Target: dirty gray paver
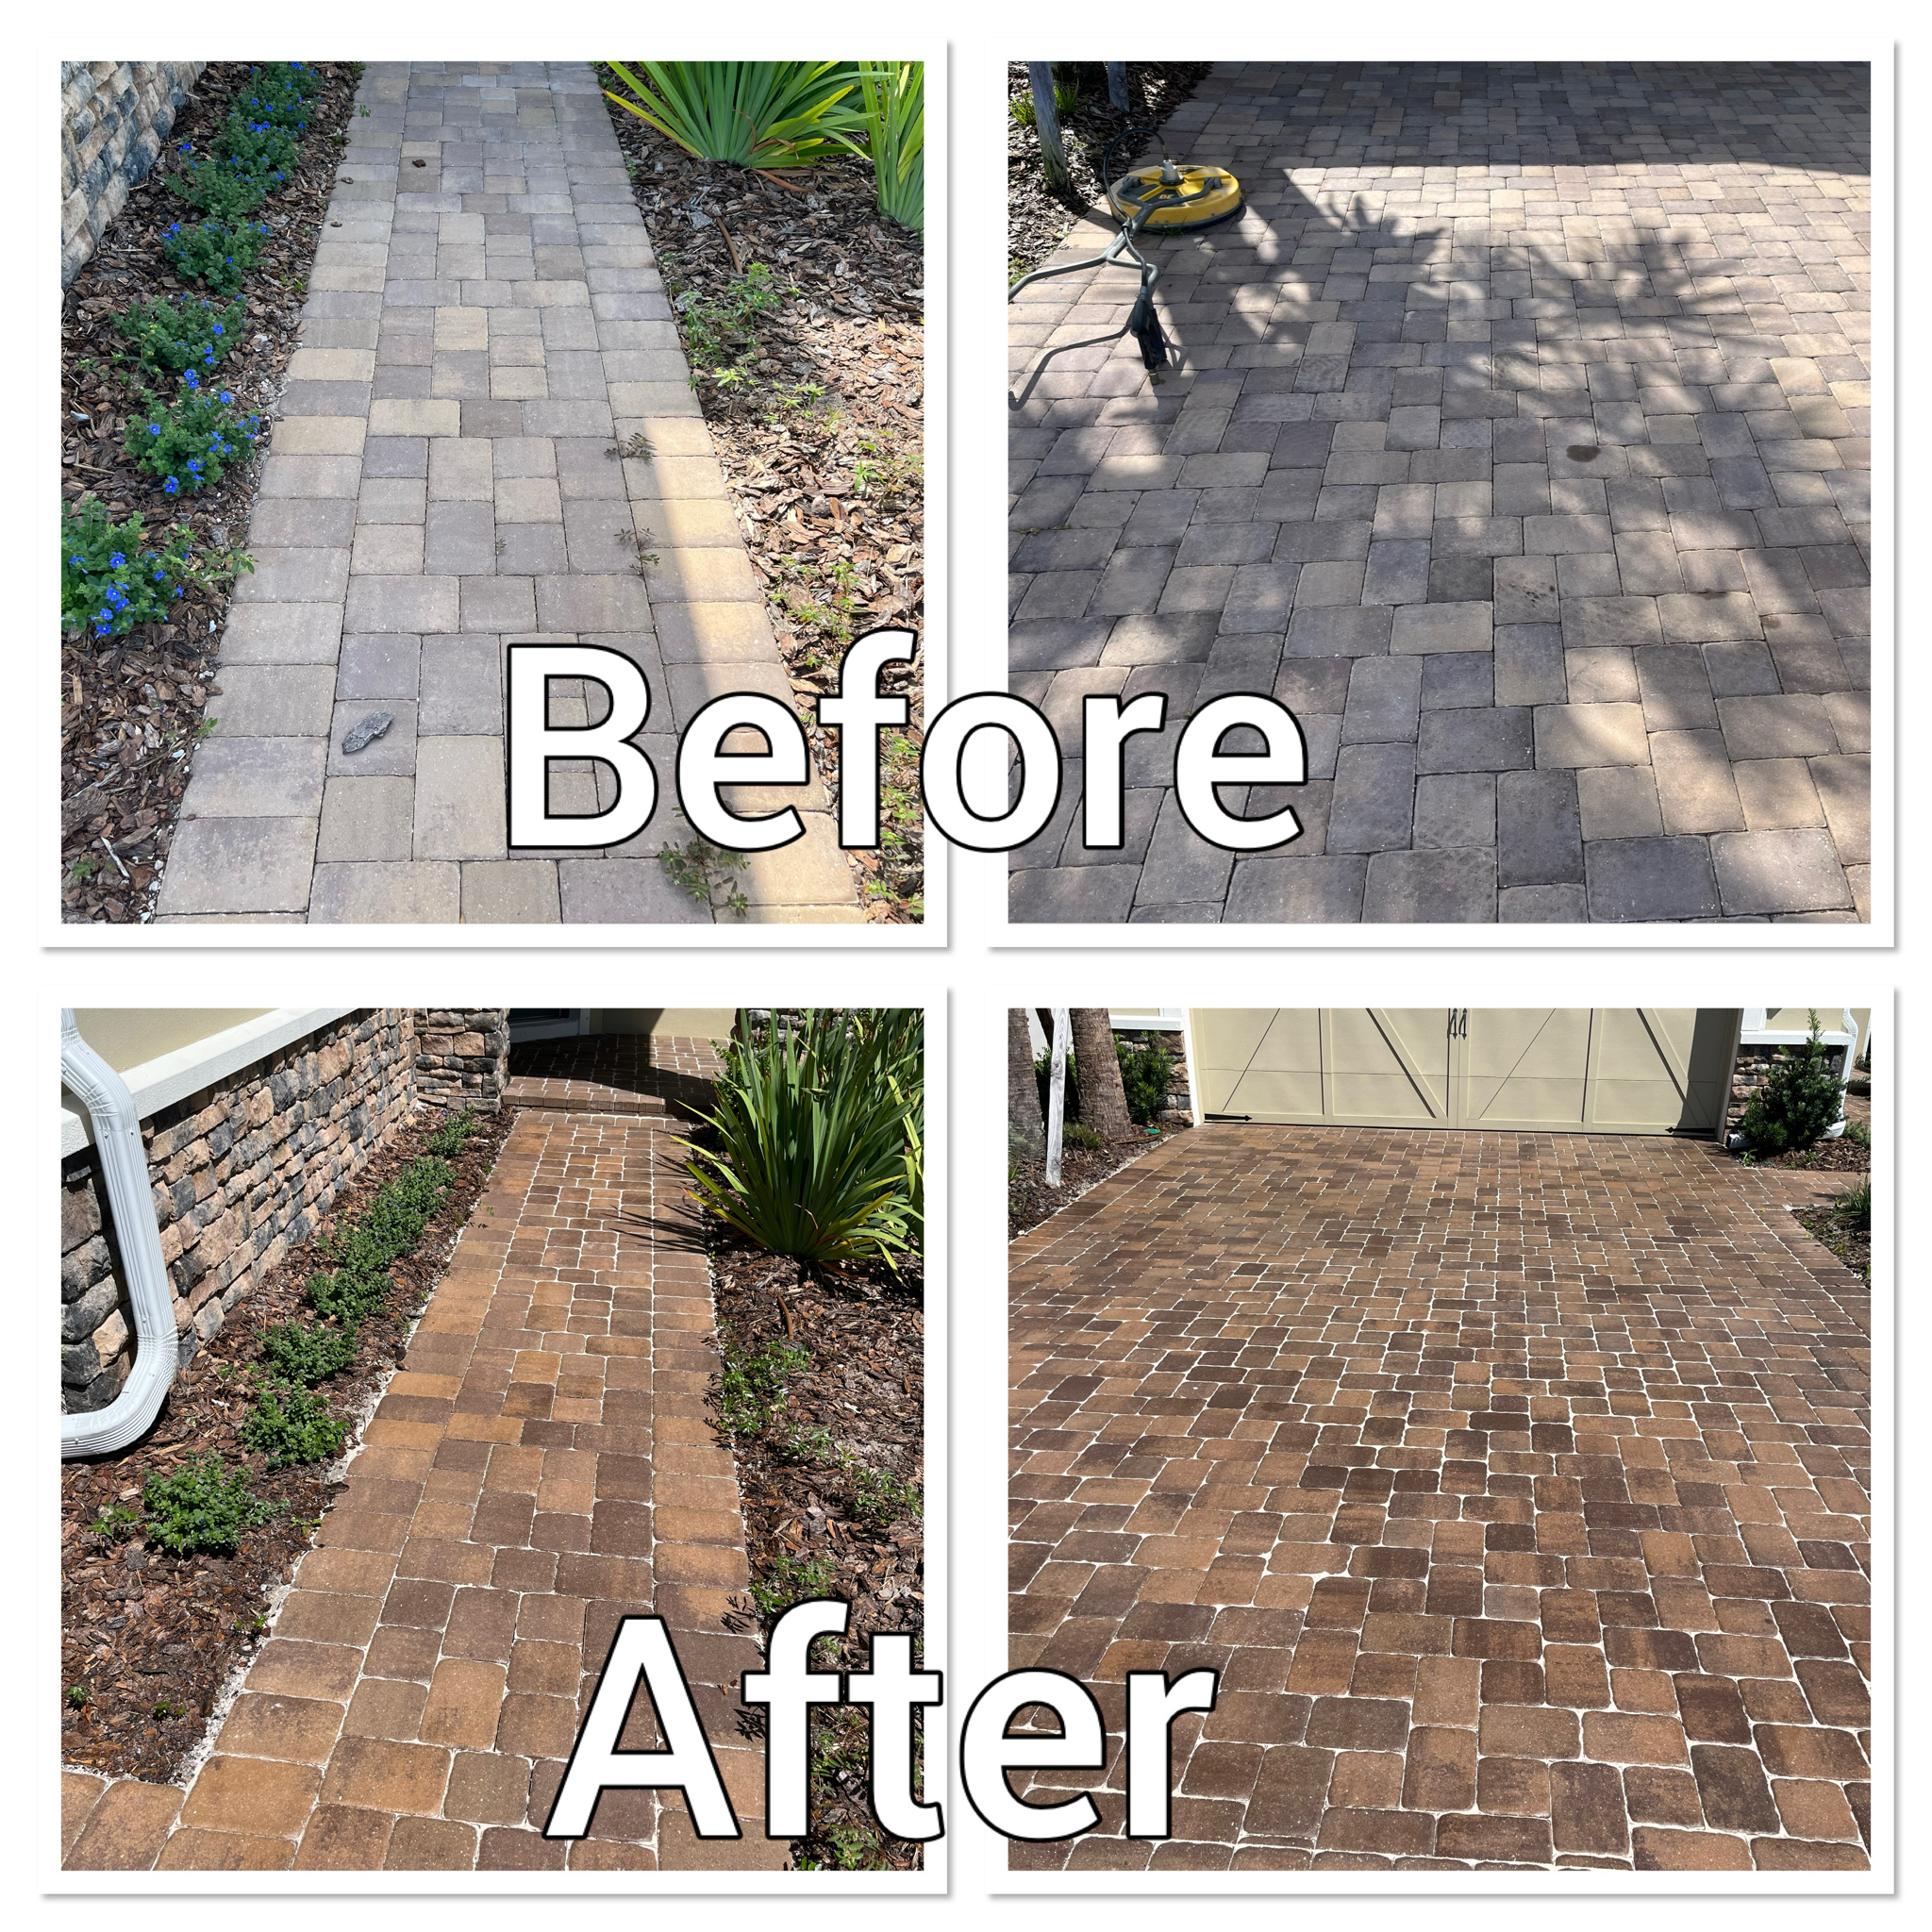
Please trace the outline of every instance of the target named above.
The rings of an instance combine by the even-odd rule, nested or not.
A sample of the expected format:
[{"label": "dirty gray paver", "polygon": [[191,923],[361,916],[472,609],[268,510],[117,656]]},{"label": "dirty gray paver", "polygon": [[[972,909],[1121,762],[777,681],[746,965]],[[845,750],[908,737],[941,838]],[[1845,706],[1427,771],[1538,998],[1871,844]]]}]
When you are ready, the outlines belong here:
[{"label": "dirty gray paver", "polygon": [[[1233,167],[1248,194],[1239,222],[1153,245],[1163,318],[1181,362],[1151,385],[1132,341],[1059,357],[1012,424],[1010,689],[1041,706],[1072,749],[1086,695],[1169,694],[1168,731],[1132,742],[1126,824],[1154,826],[1149,843],[1082,863],[1073,801],[1011,863],[1010,917],[1022,923],[1864,919],[1869,917],[1869,203],[1866,70],[1834,65],[1521,64],[1503,66],[1219,64],[1167,125],[1172,152]],[[1169,790],[1174,740],[1199,704],[1233,690],[1272,691],[1303,721],[1311,784],[1291,795],[1304,834],[1275,853],[1233,858],[1191,835]],[[1116,271],[1035,284],[1008,310],[1015,389],[1043,348],[1120,325],[1136,278]],[[1058,259],[1097,253],[1110,231],[1084,223]]]},{"label": "dirty gray paver", "polygon": [[[1764,1872],[1866,1869],[1870,1830],[1869,1344],[1866,1285],[1799,1227],[1790,1212],[1856,1177],[1741,1167],[1707,1144],[1666,1138],[1214,1125],[1172,1139],[1015,1242],[1009,1257],[1013,1424],[1010,1667],[1055,1669],[1094,1688],[1110,1731],[1106,1773],[1027,1773],[1035,1803],[1092,1788],[1103,1822],[1084,1838],[1012,1849],[1014,1867],[1078,1871],[1557,1867]],[[1158,1844],[1122,1837],[1126,1673],[1219,1671],[1217,1708],[1173,1724],[1173,1837]]]},{"label": "dirty gray paver", "polygon": [[[602,99],[587,63],[373,63],[365,74],[315,265],[246,546],[257,567],[238,584],[222,648],[213,737],[198,754],[158,911],[169,923],[704,923],[709,915],[666,877],[655,855],[692,836],[675,803],[675,733],[712,697],[739,689],[791,697]],[[603,645],[637,662],[651,688],[654,712],[639,741],[657,770],[660,806],[646,830],[623,846],[511,853],[505,844],[503,690],[507,645],[538,641]],[[755,921],[849,923],[862,918],[822,785],[795,795],[808,830],[791,849],[749,858],[741,880]],[[591,814],[614,802],[608,768],[567,759],[551,768],[552,809]],[[559,679],[550,693],[553,725],[594,724],[607,709],[601,688]],[[342,734],[374,709],[396,722],[364,752],[343,755]],[[606,454],[641,433],[655,454],[647,460]]]}]

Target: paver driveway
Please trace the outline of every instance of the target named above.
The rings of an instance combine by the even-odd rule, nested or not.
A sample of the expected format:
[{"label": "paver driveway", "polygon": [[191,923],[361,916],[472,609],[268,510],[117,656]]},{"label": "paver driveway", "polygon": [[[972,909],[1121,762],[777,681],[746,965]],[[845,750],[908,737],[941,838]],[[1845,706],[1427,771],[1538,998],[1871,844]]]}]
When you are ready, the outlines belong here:
[{"label": "paver driveway", "polygon": [[[1708,1870],[1864,1868],[1869,1826],[1866,1291],[1794,1224],[1782,1203],[1811,1197],[1816,1179],[1739,1168],[1699,1143],[1604,1137],[1208,1126],[1165,1144],[1014,1244],[1009,1283],[1014,1410],[1012,1665],[1053,1667],[1095,1685],[1118,1733],[1128,1670],[1220,1669],[1219,1709],[1175,1722],[1174,1840],[1156,1846],[1108,1835],[1015,1850],[1015,1863],[1076,1869],[1571,1865]],[[1117,1738],[1100,1832],[1123,1829]],[[1083,1773],[1034,1774],[1036,1789],[1080,1786]]]},{"label": "paver driveway", "polygon": [[[204,1765],[187,1787],[63,1776],[64,1857],[69,1869],[629,1870],[777,1866],[790,1847],[762,1838],[762,1756],[736,1734],[738,1677],[759,1661],[759,1646],[724,1622],[749,1582],[734,1466],[707,1418],[704,1393],[716,1363],[707,1263],[693,1235],[677,1153],[652,1122],[542,1108],[523,1111],[348,1475]],[[745,1835],[739,1841],[698,1840],[679,1798],[637,1790],[606,1794],[586,1838],[573,1844],[539,1835],[619,1618],[651,1611],[666,1618]],[[623,1735],[625,1749],[656,1748],[646,1698]]]},{"label": "paver driveway", "polygon": [[[675,806],[675,737],[709,700],[733,690],[792,696],[695,395],[662,282],[595,79],[588,62],[372,62],[360,85],[246,544],[257,567],[239,581],[222,644],[213,736],[198,749],[158,909],[166,923],[708,924],[711,914],[666,876],[656,855],[693,836]],[[643,672],[654,708],[639,742],[658,774],[658,806],[651,823],[625,845],[510,852],[505,841],[505,647],[515,642],[583,643],[617,651]],[[752,921],[859,923],[855,886],[819,782],[796,794],[808,835],[781,853],[751,856],[742,878]],[[592,816],[616,802],[608,768],[561,759],[550,773],[553,812]],[[549,695],[552,725],[581,728],[608,715],[603,690],[559,678]],[[353,725],[381,709],[394,724],[362,752],[340,749]],[[641,435],[653,455],[618,457]]]},{"label": "paver driveway", "polygon": [[[1012,858],[1011,916],[1021,922],[1669,921],[1868,917],[1868,83],[1864,67],[1523,64],[1482,66],[1220,64],[1167,125],[1171,152],[1232,167],[1248,193],[1238,223],[1150,245],[1181,367],[1152,387],[1132,341],[1059,358],[1013,423],[1011,688],[1043,706],[1071,749],[1086,695],[1169,693],[1169,730],[1131,741],[1124,847],[1086,858],[1074,819],[1077,783],[1044,834]],[[1271,691],[1303,721],[1311,784],[1254,805],[1294,804],[1304,833],[1277,853],[1234,859],[1191,833],[1169,788],[1177,731],[1197,704],[1233,690]],[[1036,283],[1009,309],[1013,366],[1121,323],[1137,282],[1119,271]],[[1083,224],[1059,258],[1096,253],[1112,230]]]}]

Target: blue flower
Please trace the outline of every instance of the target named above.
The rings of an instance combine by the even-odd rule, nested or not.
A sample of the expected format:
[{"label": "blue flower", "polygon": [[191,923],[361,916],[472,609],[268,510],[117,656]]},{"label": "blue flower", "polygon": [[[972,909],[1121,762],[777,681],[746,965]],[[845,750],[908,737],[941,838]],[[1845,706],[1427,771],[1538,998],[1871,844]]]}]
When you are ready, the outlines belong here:
[{"label": "blue flower", "polygon": [[110,555],[109,562],[111,567],[118,569],[124,567],[125,563],[125,558],[122,553],[116,552]]},{"label": "blue flower", "polygon": [[96,612],[96,621],[104,625],[111,622],[111,613],[106,609]]},{"label": "blue flower", "polygon": [[149,425],[149,432],[151,436],[158,437],[161,433],[160,425],[151,423]]},{"label": "blue flower", "polygon": [[222,391],[220,394],[220,401],[224,404],[232,404],[234,399],[231,391]]},{"label": "blue flower", "polygon": [[187,466],[191,473],[198,474],[202,468],[201,460],[197,458],[190,458]]},{"label": "blue flower", "polygon": [[177,479],[170,475],[165,481],[164,486],[165,492],[170,494],[178,493],[179,486]]},{"label": "blue flower", "polygon": [[225,334],[225,329],[223,325],[218,323],[213,325],[213,335],[220,336]]}]

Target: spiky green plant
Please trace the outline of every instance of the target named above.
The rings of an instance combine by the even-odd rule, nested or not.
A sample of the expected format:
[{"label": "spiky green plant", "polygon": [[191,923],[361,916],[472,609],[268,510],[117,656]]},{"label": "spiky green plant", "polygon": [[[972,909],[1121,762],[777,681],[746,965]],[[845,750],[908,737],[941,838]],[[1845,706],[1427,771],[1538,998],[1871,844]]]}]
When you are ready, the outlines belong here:
[{"label": "spiky green plant", "polygon": [[863,148],[849,142],[872,160],[876,179],[877,203],[881,212],[900,225],[913,231],[923,230],[924,62],[903,61],[861,66],[859,73],[859,92],[865,125]]},{"label": "spiky green plant", "polygon": [[737,1038],[727,1050],[714,1110],[702,1116],[718,1135],[716,1150],[683,1141],[691,1158],[686,1168],[699,1197],[734,1228],[773,1252],[835,1263],[897,1257],[914,1239],[907,1168],[908,1092],[924,1093],[904,1081],[896,1093],[889,1073],[914,1036],[892,1010],[862,1014],[808,1009],[797,1027],[770,1026],[757,1039],[749,1014],[741,1009]]},{"label": "spiky green plant", "polygon": [[845,136],[861,131],[863,120],[848,100],[858,81],[851,63],[830,60],[740,62],[645,61],[638,63],[646,81],[617,60],[608,63],[624,82],[630,97],[606,89],[607,97],[696,157],[759,169],[805,166],[841,151]]}]

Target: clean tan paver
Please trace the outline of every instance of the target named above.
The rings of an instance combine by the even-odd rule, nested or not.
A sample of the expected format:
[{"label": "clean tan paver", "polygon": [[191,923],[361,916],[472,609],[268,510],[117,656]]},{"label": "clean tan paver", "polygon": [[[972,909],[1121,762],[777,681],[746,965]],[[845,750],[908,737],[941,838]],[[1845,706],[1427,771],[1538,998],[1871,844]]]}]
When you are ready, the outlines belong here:
[{"label": "clean tan paver", "polygon": [[[749,1869],[783,1865],[790,1846],[762,1838],[763,1753],[736,1728],[738,1678],[760,1663],[759,1645],[724,1624],[749,1582],[733,1459],[712,1432],[704,1394],[716,1367],[708,1278],[664,1103],[596,1112],[627,1097],[596,1074],[638,1082],[633,1059],[557,1071],[525,1090],[520,1116],[326,1520],[190,1789],[63,1774],[63,1818],[68,1869]],[[667,1619],[745,1836],[734,1842],[697,1840],[678,1797],[632,1790],[605,1797],[583,1841],[546,1841],[540,1833],[619,1618],[652,1612]],[[651,1041],[668,1092],[695,1096],[716,1064],[704,1041]],[[696,1484],[708,1499],[702,1521],[673,1506]],[[626,1745],[651,1746],[649,1720],[632,1717]]]},{"label": "clean tan paver", "polygon": [[[1125,845],[1091,856],[1080,848],[1074,786],[1048,828],[1010,858],[1009,915],[1021,923],[1865,919],[1869,788],[1823,822],[1833,884],[1808,844],[1790,870],[1720,863],[1714,840],[1759,830],[1741,807],[1757,763],[1842,759],[1869,750],[1869,165],[1865,69],[1820,64],[1310,64],[1220,62],[1167,124],[1169,152],[1234,169],[1248,205],[1235,223],[1145,244],[1162,273],[1156,298],[1179,363],[1150,380],[1132,338],[1057,358],[1011,423],[1009,684],[1074,744],[1085,697],[1168,695],[1168,726],[1128,757]],[[1292,796],[1304,834],[1272,855],[1217,854],[1174,810],[1172,747],[1197,707],[1230,691],[1272,691],[1303,724],[1311,784]],[[1090,270],[1024,289],[1008,312],[1015,389],[1045,351],[1124,322],[1139,276]],[[1414,715],[1391,724],[1389,686],[1350,673],[1411,656],[1424,666]],[[1495,787],[1488,818],[1439,777],[1537,770],[1546,788]],[[1635,810],[1654,767],[1664,808],[1657,827],[1604,808],[1612,795]],[[1414,760],[1337,758],[1337,741],[1412,746]],[[1055,259],[1098,255],[1114,231],[1087,221]],[[1541,877],[1525,883],[1515,846],[1537,841]],[[1713,733],[1688,776],[1681,733]],[[1572,824],[1559,855],[1542,826]]]},{"label": "clean tan paver", "polygon": [[[692,835],[677,812],[661,634],[680,667],[716,666],[720,687],[792,694],[690,380],[670,307],[596,83],[587,63],[374,62],[361,85],[247,542],[258,568],[239,582],[222,649],[216,739],[246,739],[290,772],[198,758],[160,894],[158,919],[506,924],[709,922],[711,912],[630,861]],[[504,845],[503,643],[531,634],[625,649],[651,683],[660,808],[646,833],[625,847],[513,855]],[[822,789],[801,805],[814,836],[790,852],[759,856],[740,877],[754,920],[863,921]],[[236,867],[229,840],[204,835],[211,819],[244,824],[268,857]],[[376,708],[398,723],[362,753],[340,752],[345,731]],[[369,790],[385,777],[412,785],[410,838],[396,839],[397,801]],[[595,890],[570,887],[563,867],[615,866]],[[465,646],[459,704],[435,669]],[[325,794],[310,796],[318,754],[326,751]],[[641,434],[655,459],[616,456]],[[550,722],[564,724],[571,692],[560,693]]]},{"label": "clean tan paver", "polygon": [[[1649,1138],[1213,1125],[1167,1142],[1012,1244],[1009,1275],[1013,1421],[1010,1665],[1057,1669],[1096,1688],[1113,1737],[1094,1835],[1012,1851],[1016,1868],[1241,1870],[1607,1866],[1649,1870],[1864,1870],[1870,1813],[1868,1291],[1790,1217],[1828,1177],[1739,1166],[1706,1144]],[[1160,1844],[1124,1840],[1119,1753],[1127,1671],[1219,1670],[1218,1709],[1174,1724],[1174,1839]],[[1087,1788],[1082,1773],[1031,1774],[1041,1798]]]}]

